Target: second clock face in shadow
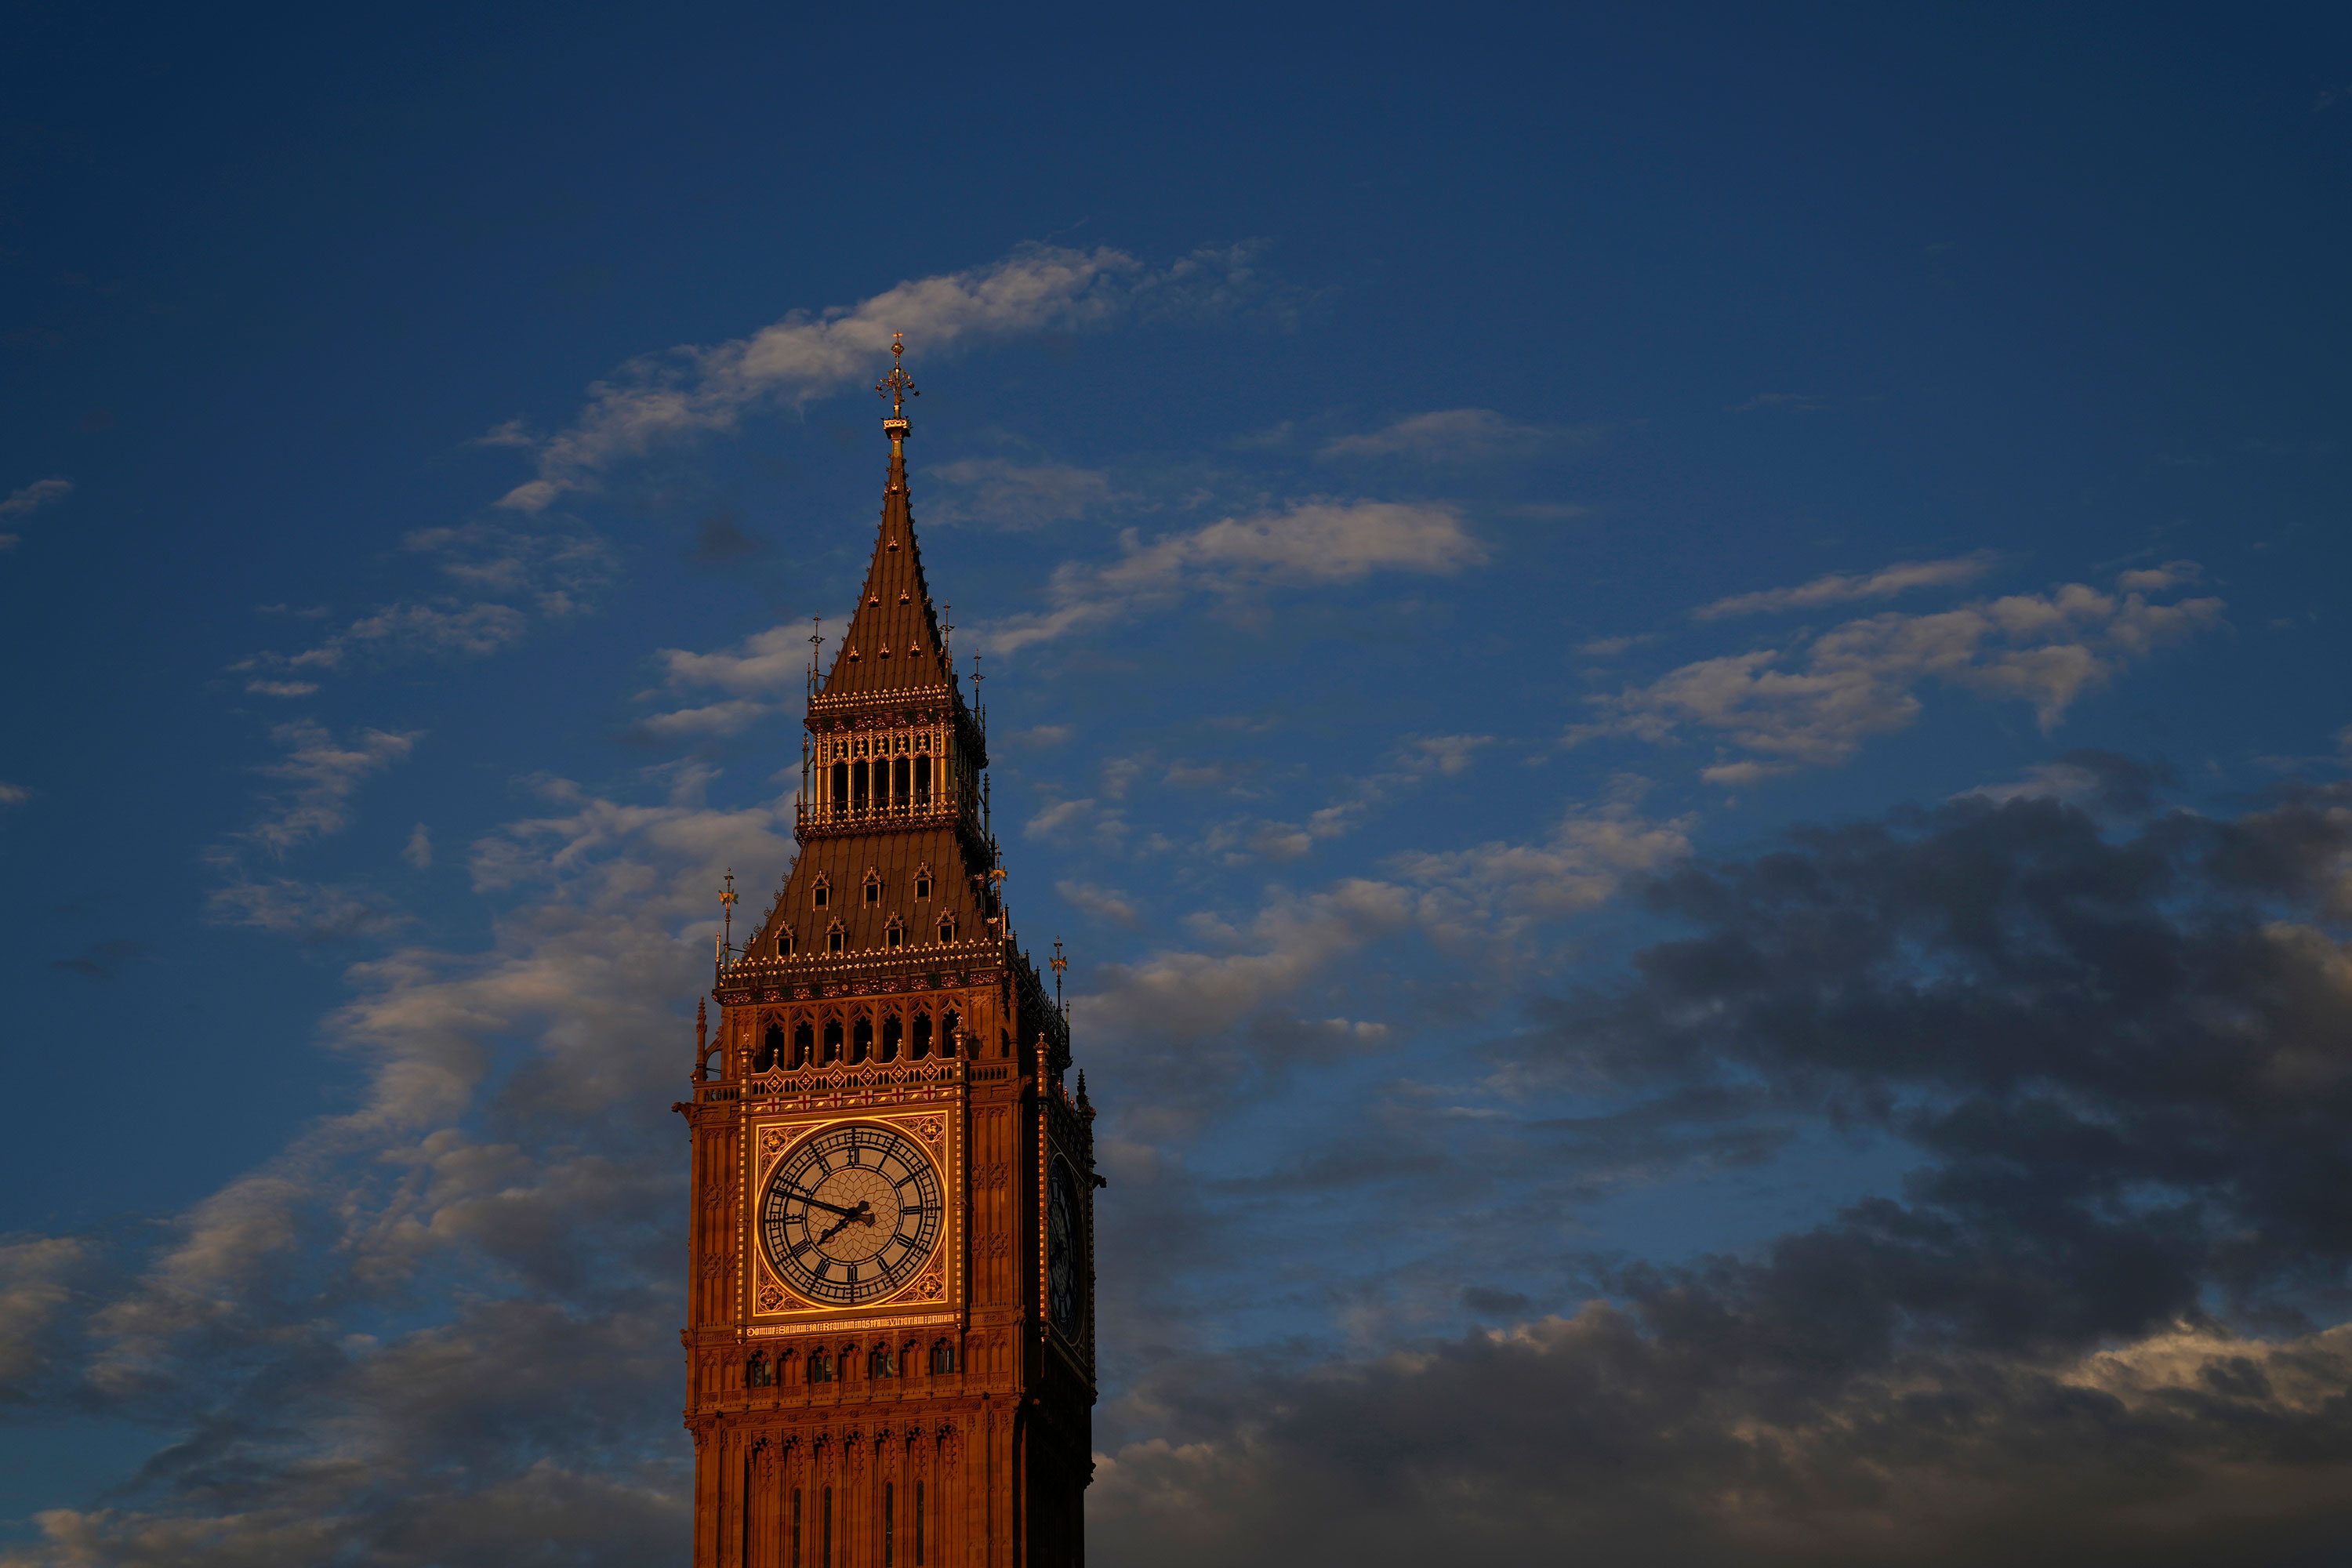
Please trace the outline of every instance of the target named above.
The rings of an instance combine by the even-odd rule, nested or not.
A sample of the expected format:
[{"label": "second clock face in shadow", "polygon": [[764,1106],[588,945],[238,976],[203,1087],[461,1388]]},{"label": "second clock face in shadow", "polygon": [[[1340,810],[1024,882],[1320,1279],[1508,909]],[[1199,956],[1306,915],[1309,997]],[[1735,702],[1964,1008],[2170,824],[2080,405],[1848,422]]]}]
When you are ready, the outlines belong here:
[{"label": "second clock face in shadow", "polygon": [[772,1175],[761,1201],[758,1223],[763,1249],[780,1276],[809,1300],[834,1306],[860,1305],[892,1294],[916,1274],[936,1248],[943,1226],[942,1187],[936,1167],[915,1140],[889,1126],[854,1124],[827,1130],[792,1150]]}]

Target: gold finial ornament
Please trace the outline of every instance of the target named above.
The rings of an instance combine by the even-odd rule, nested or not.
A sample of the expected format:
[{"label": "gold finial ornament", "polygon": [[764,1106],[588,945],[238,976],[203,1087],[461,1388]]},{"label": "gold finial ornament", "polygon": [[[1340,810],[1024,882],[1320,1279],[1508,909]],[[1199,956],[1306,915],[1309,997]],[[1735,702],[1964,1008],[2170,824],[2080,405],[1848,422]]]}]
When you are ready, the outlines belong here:
[{"label": "gold finial ornament", "polygon": [[724,955],[731,950],[731,908],[740,897],[734,889],[734,880],[730,868],[725,874],[724,887],[719,896],[725,921],[720,943],[721,963],[725,962]]},{"label": "gold finial ornament", "polygon": [[890,371],[877,385],[877,395],[892,402],[892,416],[886,423],[886,427],[898,426],[893,434],[904,434],[907,422],[904,410],[907,398],[919,395],[904,367],[900,357],[904,352],[903,333],[895,333],[892,350],[894,360]]}]

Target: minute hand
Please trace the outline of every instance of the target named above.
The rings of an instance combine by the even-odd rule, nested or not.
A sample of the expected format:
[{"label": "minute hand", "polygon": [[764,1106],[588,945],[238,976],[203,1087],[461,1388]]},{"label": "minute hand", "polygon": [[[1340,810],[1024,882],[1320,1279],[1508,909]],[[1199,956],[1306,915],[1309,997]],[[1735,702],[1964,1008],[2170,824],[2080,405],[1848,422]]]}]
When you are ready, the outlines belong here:
[{"label": "minute hand", "polygon": [[787,1186],[784,1190],[787,1196],[797,1199],[808,1205],[839,1215],[856,1217],[861,1213],[861,1209],[832,1205],[816,1198],[812,1194]]}]

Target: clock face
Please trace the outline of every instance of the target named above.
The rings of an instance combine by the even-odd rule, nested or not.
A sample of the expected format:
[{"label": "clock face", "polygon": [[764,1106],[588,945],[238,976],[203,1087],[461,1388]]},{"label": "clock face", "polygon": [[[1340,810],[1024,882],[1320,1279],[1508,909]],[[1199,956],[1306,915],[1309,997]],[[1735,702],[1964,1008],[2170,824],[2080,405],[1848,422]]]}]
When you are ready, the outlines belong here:
[{"label": "clock face", "polygon": [[1047,1200],[1047,1306],[1052,1320],[1066,1338],[1075,1342],[1078,1337],[1079,1297],[1078,1261],[1078,1209],[1075,1181],[1068,1163],[1056,1157],[1050,1166]]},{"label": "clock face", "polygon": [[929,1157],[913,1139],[890,1127],[855,1124],[827,1130],[793,1149],[771,1177],[761,1205],[757,1225],[767,1257],[779,1274],[807,1300],[829,1306],[856,1305],[882,1299],[902,1287],[932,1256],[941,1233],[944,1216],[940,1176]]}]

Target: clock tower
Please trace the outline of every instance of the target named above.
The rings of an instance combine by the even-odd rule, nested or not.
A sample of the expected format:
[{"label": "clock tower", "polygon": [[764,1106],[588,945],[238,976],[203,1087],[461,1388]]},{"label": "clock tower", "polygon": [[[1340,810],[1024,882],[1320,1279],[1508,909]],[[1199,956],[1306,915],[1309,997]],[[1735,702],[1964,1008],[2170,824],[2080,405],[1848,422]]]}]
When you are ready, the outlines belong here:
[{"label": "clock tower", "polygon": [[690,1100],[680,1104],[691,1142],[686,1424],[695,1441],[694,1568],[1074,1568],[1084,1562],[1083,1495],[1090,1476],[1094,1370],[1092,1117],[1081,1074],[1071,1090],[1066,1020],[1012,931],[987,811],[985,711],[961,691],[923,574],[909,506],[904,453],[912,386],[897,357],[878,390],[889,400],[887,478],[874,552],[856,610],[822,679],[812,657],[793,862],[753,934],[733,944],[731,877],[713,988],[715,1029],[699,1018]]}]

